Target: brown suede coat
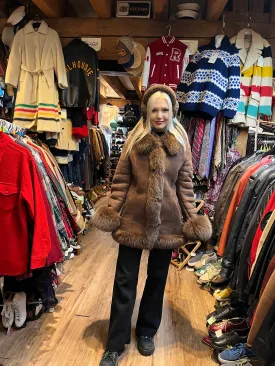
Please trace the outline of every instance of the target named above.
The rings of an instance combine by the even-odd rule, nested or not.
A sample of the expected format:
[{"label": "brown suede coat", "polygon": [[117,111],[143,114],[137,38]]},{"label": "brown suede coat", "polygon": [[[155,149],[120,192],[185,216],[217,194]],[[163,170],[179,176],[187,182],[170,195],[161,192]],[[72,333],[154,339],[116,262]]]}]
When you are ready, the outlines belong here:
[{"label": "brown suede coat", "polygon": [[188,239],[208,240],[211,235],[211,224],[206,216],[197,216],[194,201],[194,195],[192,179],[193,172],[190,147],[186,137],[184,149],[172,133],[167,132],[162,137],[151,132],[135,145],[129,157],[126,156],[126,148],[124,148],[113,179],[112,190],[108,205],[97,210],[93,218],[94,225],[101,230],[113,232],[113,237],[118,243],[132,247],[146,249],[160,248],[161,249],[176,248],[182,245]]}]

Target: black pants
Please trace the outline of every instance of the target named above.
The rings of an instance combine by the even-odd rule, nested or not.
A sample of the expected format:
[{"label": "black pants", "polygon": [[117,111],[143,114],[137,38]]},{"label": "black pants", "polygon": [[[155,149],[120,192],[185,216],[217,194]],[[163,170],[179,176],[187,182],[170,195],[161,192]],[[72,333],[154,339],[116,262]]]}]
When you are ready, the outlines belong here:
[{"label": "black pants", "polygon": [[[117,264],[113,292],[110,322],[108,340],[106,350],[113,351],[120,351],[124,348],[125,344],[129,344],[131,339],[131,320],[136,298],[136,291],[142,250],[127,247],[120,244]],[[145,287],[140,305],[138,318],[136,328],[136,335],[154,337],[160,325],[162,315],[163,299],[168,271],[171,258],[172,250],[164,250],[154,249],[149,253],[149,258],[147,272],[147,278]]]}]

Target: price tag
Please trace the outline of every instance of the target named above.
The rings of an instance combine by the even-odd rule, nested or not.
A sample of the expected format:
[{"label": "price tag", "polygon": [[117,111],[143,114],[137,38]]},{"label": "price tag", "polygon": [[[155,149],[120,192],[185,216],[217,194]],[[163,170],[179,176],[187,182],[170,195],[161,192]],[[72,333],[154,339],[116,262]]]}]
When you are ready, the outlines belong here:
[{"label": "price tag", "polygon": [[67,110],[65,109],[61,109],[61,119],[67,119]]},{"label": "price tag", "polygon": [[209,63],[214,64],[216,61],[218,57],[218,52],[214,52],[210,58],[208,62]]},{"label": "price tag", "polygon": [[208,319],[207,323],[210,325],[214,324],[216,321],[215,317],[213,315],[212,317]]},{"label": "price tag", "polygon": [[217,338],[220,338],[223,334],[221,329],[217,331],[216,330],[215,334]]}]

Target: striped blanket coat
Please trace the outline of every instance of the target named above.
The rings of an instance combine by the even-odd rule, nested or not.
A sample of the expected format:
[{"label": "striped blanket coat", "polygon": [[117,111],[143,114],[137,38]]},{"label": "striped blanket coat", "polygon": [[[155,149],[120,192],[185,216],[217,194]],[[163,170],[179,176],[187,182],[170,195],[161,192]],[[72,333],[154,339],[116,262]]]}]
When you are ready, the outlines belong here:
[{"label": "striped blanket coat", "polygon": [[[259,114],[263,114],[269,116],[273,113],[271,112],[272,100],[272,77],[273,73],[272,64],[272,53],[271,48],[268,42],[258,34],[252,30],[244,29],[238,33],[237,36],[231,39],[231,43],[235,45],[239,51],[239,53],[241,64],[241,99],[238,108],[238,110],[232,122],[237,124],[241,124],[247,127],[255,127],[257,119]],[[250,32],[251,42],[250,48],[247,48],[245,39],[248,37]],[[249,46],[249,40],[247,45]]]},{"label": "striped blanket coat", "polygon": [[56,31],[48,27],[47,23],[42,21],[38,30],[35,32],[31,21],[22,29],[17,32],[14,39],[9,59],[5,82],[17,88],[18,88],[15,107],[13,122],[17,125],[27,128],[32,128],[36,126],[37,131],[60,132],[59,99],[57,85],[55,81],[55,75],[59,88],[67,88],[67,78],[62,48],[59,37]]}]

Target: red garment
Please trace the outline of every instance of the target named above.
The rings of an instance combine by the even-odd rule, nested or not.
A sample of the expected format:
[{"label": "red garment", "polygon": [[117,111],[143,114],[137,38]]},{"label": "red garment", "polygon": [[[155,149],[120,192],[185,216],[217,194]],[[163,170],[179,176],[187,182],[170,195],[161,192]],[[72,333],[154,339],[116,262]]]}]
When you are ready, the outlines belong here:
[{"label": "red garment", "polygon": [[229,231],[231,222],[237,209],[239,205],[247,183],[251,175],[255,173],[259,168],[266,164],[270,164],[272,160],[271,161],[271,156],[266,156],[268,157],[263,158],[260,162],[256,163],[247,169],[244,173],[235,187],[235,191],[230,204],[220,239],[217,253],[219,256],[223,256],[226,248]]},{"label": "red garment", "polygon": [[261,218],[261,221],[257,229],[252,245],[250,253],[249,272],[251,272],[252,267],[256,259],[257,250],[258,248],[259,242],[261,238],[264,228],[262,228],[262,222],[267,214],[270,212],[274,211],[275,207],[275,193],[274,191],[267,205]]},{"label": "red garment", "polygon": [[98,116],[98,112],[94,109],[96,108],[89,107],[88,109],[87,107],[87,119],[91,121],[92,125],[97,126],[98,126],[99,122]]},{"label": "red garment", "polygon": [[153,42],[148,46],[146,56],[142,78],[142,91],[144,91],[150,86],[154,84],[165,84],[175,90],[180,82],[183,73],[184,67],[188,62],[185,58],[187,46],[172,36],[170,41],[167,37],[163,37]]},{"label": "red garment", "polygon": [[[23,274],[27,271],[29,257],[31,258],[30,269],[35,269],[44,267],[51,247],[50,233],[47,223],[47,215],[39,180],[40,178],[36,171],[36,166],[33,158],[29,151],[18,145],[8,136],[0,131],[0,234],[0,273],[4,275],[15,276]],[[33,233],[31,253],[29,247],[29,234]]]}]

